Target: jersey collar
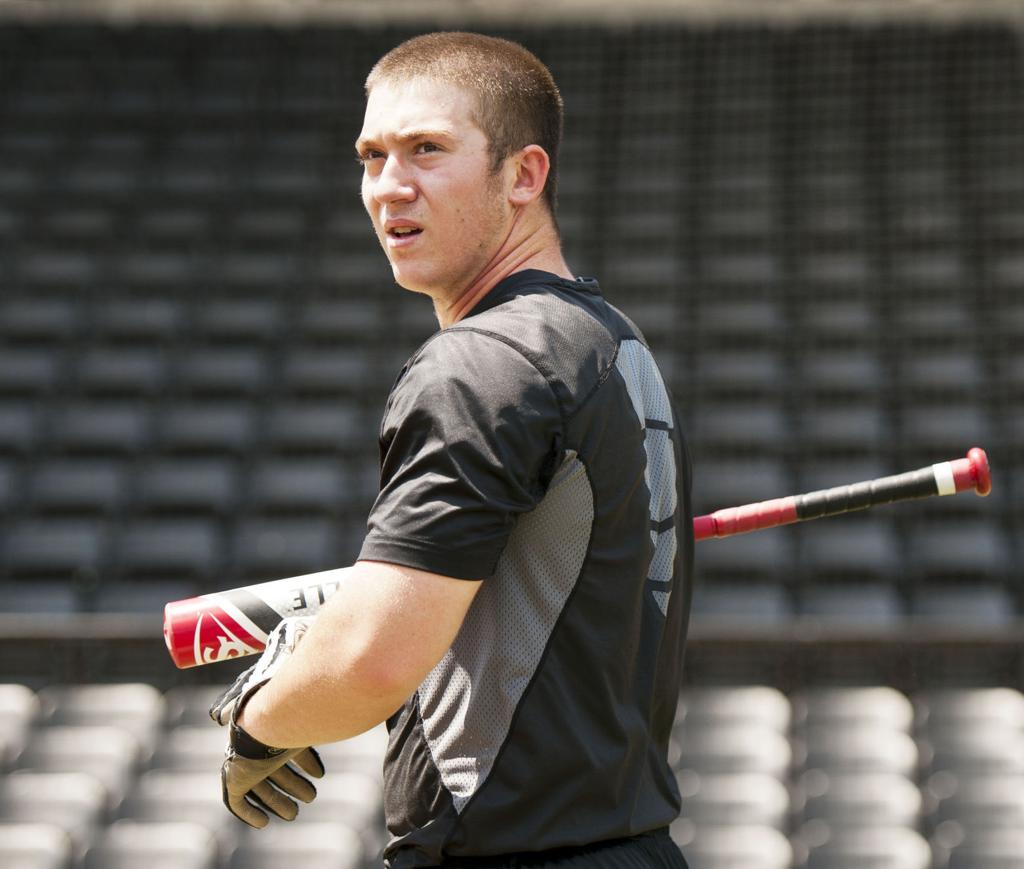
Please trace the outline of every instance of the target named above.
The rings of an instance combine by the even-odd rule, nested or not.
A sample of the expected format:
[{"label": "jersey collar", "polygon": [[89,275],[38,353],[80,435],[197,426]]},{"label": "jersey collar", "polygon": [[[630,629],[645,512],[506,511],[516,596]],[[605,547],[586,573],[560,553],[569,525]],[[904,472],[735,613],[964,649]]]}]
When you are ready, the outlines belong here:
[{"label": "jersey collar", "polygon": [[579,277],[574,280],[569,280],[551,272],[538,269],[525,269],[509,276],[498,282],[472,309],[461,322],[479,313],[486,311],[515,296],[525,287],[545,286],[560,289],[599,295],[601,290],[597,279],[592,277]]}]

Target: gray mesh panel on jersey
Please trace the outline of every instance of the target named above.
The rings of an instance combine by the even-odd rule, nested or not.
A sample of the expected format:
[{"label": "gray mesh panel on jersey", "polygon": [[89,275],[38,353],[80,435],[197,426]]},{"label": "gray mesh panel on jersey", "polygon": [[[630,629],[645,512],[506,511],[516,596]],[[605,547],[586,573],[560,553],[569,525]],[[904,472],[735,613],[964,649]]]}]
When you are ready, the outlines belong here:
[{"label": "gray mesh panel on jersey", "polygon": [[[671,439],[673,420],[670,400],[659,370],[648,348],[636,340],[623,340],[615,362],[641,426],[645,429],[645,449],[647,456],[645,479],[650,496],[650,513],[652,524],[665,523],[675,515],[677,504],[675,456]],[[667,615],[673,566],[678,548],[674,526],[663,530],[651,530],[655,549],[648,575],[652,588],[652,594],[662,613]]]},{"label": "gray mesh panel on jersey", "polygon": [[518,518],[493,577],[482,585],[450,650],[419,687],[418,696],[424,734],[442,780],[459,813],[486,779],[506,737],[514,712],[536,669],[557,620],[579,576],[589,545],[594,513],[592,488],[586,469],[575,453],[569,450],[538,507]]}]

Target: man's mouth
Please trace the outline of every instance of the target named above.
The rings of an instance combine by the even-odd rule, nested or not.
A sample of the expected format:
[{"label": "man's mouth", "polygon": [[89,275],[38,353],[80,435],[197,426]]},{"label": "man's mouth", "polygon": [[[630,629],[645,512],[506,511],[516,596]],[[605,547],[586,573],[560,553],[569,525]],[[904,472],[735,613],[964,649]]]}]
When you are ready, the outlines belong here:
[{"label": "man's mouth", "polygon": [[388,230],[387,234],[391,237],[400,239],[409,237],[420,234],[423,231],[419,228],[409,226],[407,227],[398,227]]}]

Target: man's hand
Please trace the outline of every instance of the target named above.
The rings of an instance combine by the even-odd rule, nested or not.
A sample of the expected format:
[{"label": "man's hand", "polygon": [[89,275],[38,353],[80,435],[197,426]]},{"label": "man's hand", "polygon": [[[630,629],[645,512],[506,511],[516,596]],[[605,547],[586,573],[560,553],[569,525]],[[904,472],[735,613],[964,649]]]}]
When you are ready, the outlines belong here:
[{"label": "man's hand", "polygon": [[316,787],[292,767],[292,763],[314,778],[323,777],[325,767],[314,748],[276,748],[262,743],[244,730],[238,720],[244,707],[254,694],[268,682],[290,656],[315,617],[292,617],[282,621],[269,637],[267,647],[257,662],[241,674],[231,686],[216,699],[210,709],[210,717],[219,724],[229,726],[229,742],[221,772],[222,796],[226,807],[239,819],[255,828],[262,828],[270,821],[265,809],[285,820],[295,820],[299,807],[290,796],[307,803],[316,796]]},{"label": "man's hand", "polygon": [[224,804],[236,817],[254,828],[264,828],[269,822],[269,817],[263,808],[286,820],[294,820],[298,813],[298,806],[290,796],[309,804],[317,794],[315,786],[291,767],[290,762],[314,778],[323,777],[324,768],[318,753],[312,748],[279,749],[267,746],[251,737],[232,719],[228,749],[221,771],[222,793]]}]

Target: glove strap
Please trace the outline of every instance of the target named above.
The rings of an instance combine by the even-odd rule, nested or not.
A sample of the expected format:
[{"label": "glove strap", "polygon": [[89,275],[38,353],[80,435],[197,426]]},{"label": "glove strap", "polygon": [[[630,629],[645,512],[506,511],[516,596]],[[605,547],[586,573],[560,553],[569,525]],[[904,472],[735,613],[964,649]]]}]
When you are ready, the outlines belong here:
[{"label": "glove strap", "polygon": [[272,747],[261,742],[253,737],[233,720],[230,725],[230,742],[232,750],[237,756],[251,760],[268,760],[284,754],[288,749]]}]

